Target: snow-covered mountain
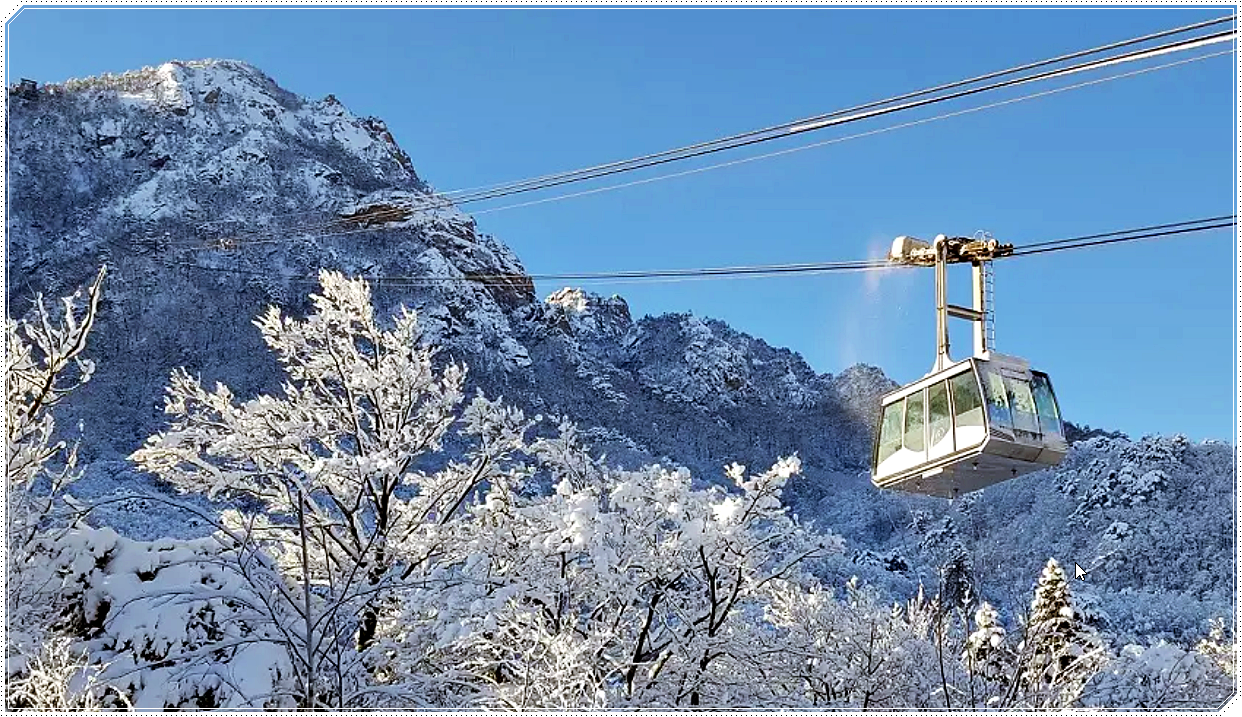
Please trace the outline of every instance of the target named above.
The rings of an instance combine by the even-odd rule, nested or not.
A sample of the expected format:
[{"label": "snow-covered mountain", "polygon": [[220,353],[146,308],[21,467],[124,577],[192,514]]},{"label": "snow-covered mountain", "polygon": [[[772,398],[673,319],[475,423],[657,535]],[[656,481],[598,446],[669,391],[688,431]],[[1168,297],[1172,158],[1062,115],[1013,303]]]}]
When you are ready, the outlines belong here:
[{"label": "snow-covered mountain", "polygon": [[[788,496],[799,515],[831,527],[851,541],[852,561],[837,567],[896,593],[910,594],[920,581],[934,585],[944,546],[961,545],[971,556],[971,580],[994,601],[1012,606],[1051,555],[1067,564],[1100,558],[1093,572],[1101,625],[1131,633],[1196,633],[1208,615],[1231,614],[1234,448],[1223,444],[1190,445],[1183,439],[1097,437],[1079,444],[1063,467],[989,489],[957,504],[876,492],[865,475],[879,396],[895,385],[877,367],[853,366],[836,375],[818,374],[797,354],[733,330],[723,322],[685,314],[633,318],[624,300],[566,288],[540,301],[520,260],[464,214],[439,202],[380,119],[355,117],[332,96],[313,101],[288,93],[252,66],[233,61],[198,61],[8,92],[8,300],[15,313],[37,292],[62,296],[105,263],[111,268],[91,355],[99,367],[94,377],[62,410],[61,426],[84,425],[84,458],[94,461],[97,490],[134,478],[119,460],[163,424],[162,396],[170,371],[179,365],[245,395],[277,389],[278,371],[251,321],[269,303],[303,311],[320,267],[362,276],[409,277],[375,285],[377,305],[385,315],[401,303],[417,309],[427,338],[470,367],[472,385],[536,413],[569,417],[611,459],[626,464],[659,460],[687,465],[701,481],[716,479],[728,461],[767,467],[778,455],[799,454],[805,475]],[[149,518],[128,527],[140,533],[164,524]],[[1176,617],[1152,618],[1141,605],[1176,612]],[[1192,551],[1194,560],[1173,560],[1179,551]]]}]

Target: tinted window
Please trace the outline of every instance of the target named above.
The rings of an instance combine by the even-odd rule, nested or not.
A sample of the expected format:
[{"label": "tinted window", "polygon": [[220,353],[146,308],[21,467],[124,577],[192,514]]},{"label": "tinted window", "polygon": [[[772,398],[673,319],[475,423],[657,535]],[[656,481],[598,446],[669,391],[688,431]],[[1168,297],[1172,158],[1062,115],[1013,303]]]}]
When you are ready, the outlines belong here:
[{"label": "tinted window", "polygon": [[1047,375],[1039,372],[1033,372],[1031,385],[1033,397],[1035,402],[1042,432],[1048,434],[1062,435],[1061,421],[1054,394]]},{"label": "tinted window", "polygon": [[974,372],[966,372],[950,379],[955,417],[955,423],[958,428],[974,426],[982,427],[984,424],[982,406],[982,401]]},{"label": "tinted window", "polygon": [[884,408],[877,451],[877,464],[881,463],[898,451],[901,447],[902,435],[902,417],[904,402],[898,401]]},{"label": "tinted window", "polygon": [[1026,431],[1030,433],[1039,433],[1039,427],[1034,399],[1029,384],[1022,380],[1004,376],[1003,380],[1012,415],[1013,424],[1016,429]]},{"label": "tinted window", "polygon": [[985,379],[984,384],[988,410],[989,423],[992,428],[999,428],[1007,431],[1012,430],[1012,422],[1005,385],[1001,376],[988,370],[983,374]]},{"label": "tinted window", "polygon": [[903,444],[906,449],[918,452],[924,451],[924,391],[910,396],[906,400],[906,406]]},{"label": "tinted window", "polygon": [[949,404],[948,391],[946,383],[940,382],[928,388],[929,427],[930,445],[935,446],[951,431],[952,427]]}]

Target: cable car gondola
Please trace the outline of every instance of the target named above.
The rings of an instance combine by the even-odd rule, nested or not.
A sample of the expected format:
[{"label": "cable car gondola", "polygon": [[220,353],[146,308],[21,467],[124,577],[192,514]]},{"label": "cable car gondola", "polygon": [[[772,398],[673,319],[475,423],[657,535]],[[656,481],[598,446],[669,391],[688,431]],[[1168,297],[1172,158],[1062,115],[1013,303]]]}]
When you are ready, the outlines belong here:
[{"label": "cable car gondola", "polygon": [[[939,236],[930,244],[906,236],[895,239],[889,258],[892,263],[935,267],[938,348],[935,365],[929,374],[884,396],[873,449],[872,482],[876,487],[951,498],[1060,463],[1068,449],[1059,407],[1048,375],[1031,369],[1027,360],[989,350],[987,290],[991,259],[1012,253],[1012,245],[1001,245],[995,241]],[[974,282],[973,309],[947,304],[947,263],[971,262]],[[949,357],[948,316],[971,320],[974,324],[974,356],[954,363]]]}]

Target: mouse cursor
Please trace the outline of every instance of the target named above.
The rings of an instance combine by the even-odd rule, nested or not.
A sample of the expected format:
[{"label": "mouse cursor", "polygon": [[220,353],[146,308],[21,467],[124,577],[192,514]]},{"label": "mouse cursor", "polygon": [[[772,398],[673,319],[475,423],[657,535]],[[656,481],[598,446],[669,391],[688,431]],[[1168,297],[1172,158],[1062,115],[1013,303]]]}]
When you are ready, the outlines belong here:
[{"label": "mouse cursor", "polygon": [[1088,571],[1083,570],[1079,565],[1075,563],[1074,567],[1075,571],[1074,578],[1085,581],[1085,577]]}]

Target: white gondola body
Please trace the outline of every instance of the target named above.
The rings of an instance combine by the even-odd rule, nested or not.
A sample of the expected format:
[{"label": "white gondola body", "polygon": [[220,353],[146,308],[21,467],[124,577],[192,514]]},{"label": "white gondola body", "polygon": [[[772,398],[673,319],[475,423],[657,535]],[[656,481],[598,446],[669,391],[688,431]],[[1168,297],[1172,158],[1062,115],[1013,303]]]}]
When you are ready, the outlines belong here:
[{"label": "white gondola body", "polygon": [[882,397],[880,423],[873,448],[872,481],[877,487],[951,498],[1059,463],[1068,450],[1058,404],[1047,374],[1031,370],[1027,362],[1021,358],[990,352],[955,363]]}]

